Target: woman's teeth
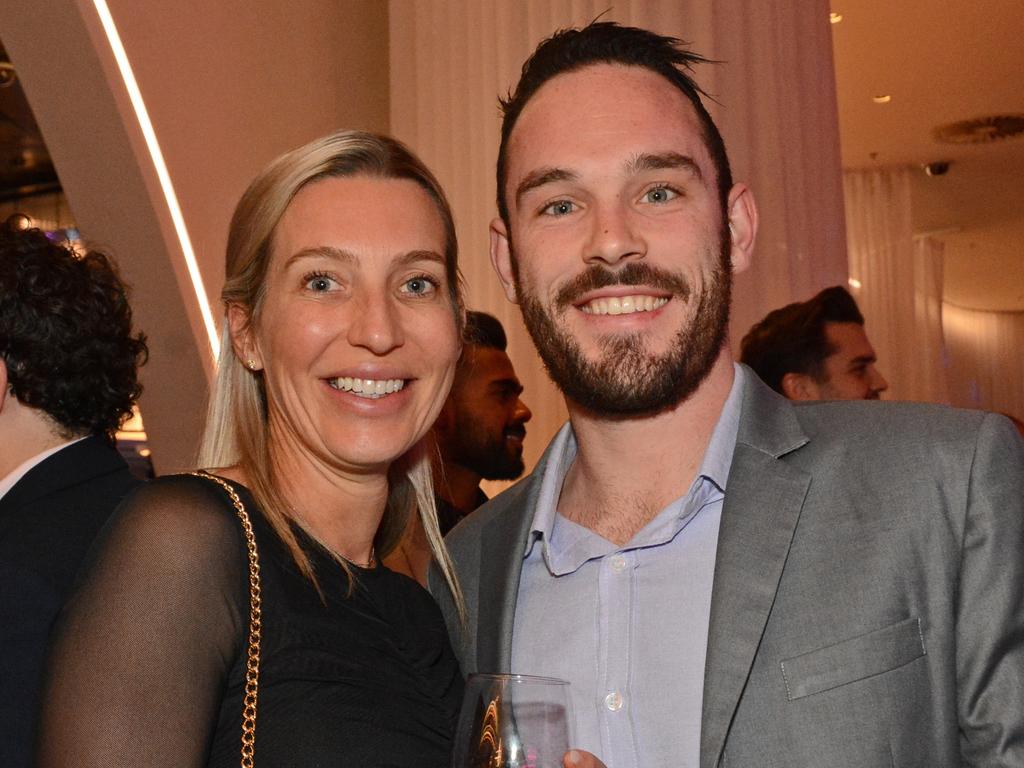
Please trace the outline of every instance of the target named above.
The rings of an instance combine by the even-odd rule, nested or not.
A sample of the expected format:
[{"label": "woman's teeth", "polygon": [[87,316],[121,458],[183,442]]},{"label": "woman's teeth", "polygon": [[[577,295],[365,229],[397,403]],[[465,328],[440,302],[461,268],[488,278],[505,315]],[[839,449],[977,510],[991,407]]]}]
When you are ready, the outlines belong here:
[{"label": "woman's teeth", "polygon": [[335,389],[352,393],[359,396],[374,399],[397,392],[405,386],[405,379],[393,379],[381,380],[343,377],[329,380],[330,386]]}]

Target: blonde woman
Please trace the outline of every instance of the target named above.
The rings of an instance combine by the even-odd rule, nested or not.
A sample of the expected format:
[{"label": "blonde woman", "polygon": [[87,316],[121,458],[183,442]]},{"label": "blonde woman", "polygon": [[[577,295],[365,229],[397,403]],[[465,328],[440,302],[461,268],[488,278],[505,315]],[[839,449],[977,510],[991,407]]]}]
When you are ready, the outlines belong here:
[{"label": "blonde woman", "polygon": [[261,582],[255,759],[264,766],[447,766],[462,683],[438,610],[418,584],[377,565],[399,538],[410,513],[419,513],[436,558],[458,594],[438,533],[428,464],[419,446],[447,395],[459,351],[462,316],[453,221],[444,194],[428,169],[398,142],[369,134],[342,131],[282,156],[261,173],[243,195],[231,223],[223,298],[226,310],[221,358],[200,461],[213,477],[176,476],[156,480],[124,504],[84,573],[80,588],[65,612],[52,653],[40,734],[41,766],[238,766],[250,636],[250,564],[233,492],[250,517]]}]

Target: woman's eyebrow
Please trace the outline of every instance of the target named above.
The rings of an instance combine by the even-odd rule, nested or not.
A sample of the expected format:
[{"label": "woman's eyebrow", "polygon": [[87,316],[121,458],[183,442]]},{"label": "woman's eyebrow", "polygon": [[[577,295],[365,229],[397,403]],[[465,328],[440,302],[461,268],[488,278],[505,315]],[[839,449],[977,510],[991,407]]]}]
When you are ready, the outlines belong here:
[{"label": "woman's eyebrow", "polygon": [[424,261],[434,262],[444,266],[446,265],[446,258],[441,254],[432,250],[414,250],[403,254],[395,259],[401,265],[406,265],[417,262]]},{"label": "woman's eyebrow", "polygon": [[286,270],[294,263],[303,259],[316,258],[326,258],[345,263],[353,263],[358,261],[358,257],[346,250],[329,246],[313,246],[300,249],[289,257],[286,261],[283,268]]}]

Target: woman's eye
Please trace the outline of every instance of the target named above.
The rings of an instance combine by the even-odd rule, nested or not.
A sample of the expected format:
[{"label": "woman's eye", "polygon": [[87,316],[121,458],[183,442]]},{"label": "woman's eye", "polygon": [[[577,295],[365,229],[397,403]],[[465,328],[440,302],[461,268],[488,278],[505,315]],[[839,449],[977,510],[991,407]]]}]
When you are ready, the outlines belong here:
[{"label": "woman's eye", "polygon": [[432,277],[420,276],[406,280],[402,287],[403,292],[409,294],[417,296],[423,296],[432,294],[437,289],[437,284]]},{"label": "woman's eye", "polygon": [[644,193],[644,198],[645,202],[654,203],[662,203],[670,201],[678,196],[678,192],[666,186],[659,186],[651,189]]},{"label": "woman's eye", "polygon": [[336,281],[328,275],[320,274],[308,275],[304,280],[304,287],[311,292],[318,293],[326,292],[332,290],[336,285]]},{"label": "woman's eye", "polygon": [[575,209],[575,204],[567,200],[560,200],[546,206],[542,211],[542,214],[552,216],[563,216],[573,212]]}]

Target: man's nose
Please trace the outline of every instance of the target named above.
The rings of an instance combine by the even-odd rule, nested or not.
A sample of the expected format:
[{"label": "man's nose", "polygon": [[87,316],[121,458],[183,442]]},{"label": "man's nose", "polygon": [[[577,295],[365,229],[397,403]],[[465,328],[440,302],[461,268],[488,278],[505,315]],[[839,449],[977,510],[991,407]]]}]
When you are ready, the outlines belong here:
[{"label": "man's nose", "polygon": [[873,365],[869,367],[870,377],[870,384],[872,391],[879,393],[886,391],[889,387],[889,383],[877,368]]},{"label": "man's nose", "polygon": [[532,419],[532,412],[526,404],[521,399],[517,399],[516,406],[513,415],[513,420],[524,424]]},{"label": "man's nose", "polygon": [[590,237],[584,258],[588,263],[601,262],[609,266],[614,266],[624,259],[641,258],[646,255],[646,245],[627,206],[618,201],[610,203],[594,205]]}]

